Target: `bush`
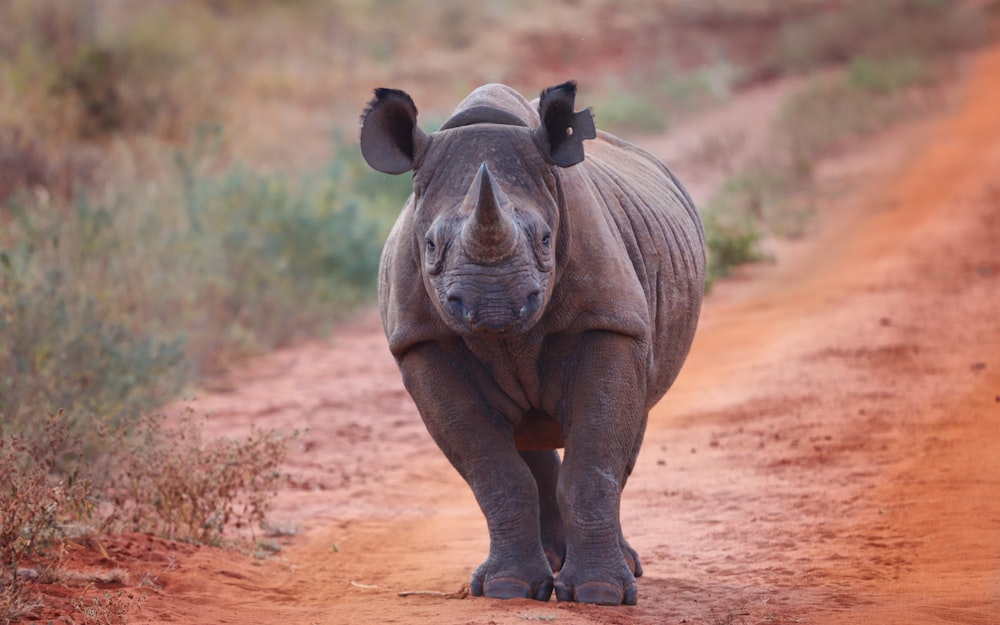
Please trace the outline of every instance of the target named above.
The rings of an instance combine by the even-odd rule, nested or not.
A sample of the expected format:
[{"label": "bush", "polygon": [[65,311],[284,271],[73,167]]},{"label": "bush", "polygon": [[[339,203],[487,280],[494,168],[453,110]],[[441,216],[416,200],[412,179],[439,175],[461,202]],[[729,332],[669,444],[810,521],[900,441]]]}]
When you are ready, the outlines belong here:
[{"label": "bush", "polygon": [[[0,433],[23,435],[35,441],[39,413],[58,414],[71,435],[81,437],[89,456],[99,455],[102,445],[93,423],[94,418],[118,425],[143,410],[163,402],[179,390],[187,379],[180,340],[159,338],[142,320],[130,319],[129,302],[118,297],[128,287],[112,283],[120,277],[106,266],[107,261],[91,257],[96,250],[121,246],[110,231],[110,212],[93,211],[81,202],[69,214],[44,205],[35,205],[36,211],[19,213],[7,230],[8,239],[0,244],[0,341],[6,355],[0,363]],[[111,283],[101,283],[95,279],[101,275]]]},{"label": "bush", "polygon": [[926,62],[916,56],[904,55],[881,60],[864,56],[857,56],[848,64],[846,81],[849,86],[864,93],[878,95],[886,95],[898,92],[903,89],[929,82],[932,77]]},{"label": "bush", "polygon": [[217,372],[234,359],[327,332],[338,315],[374,296],[380,246],[408,190],[408,179],[388,184],[360,167],[360,155],[343,156],[332,166],[295,183],[278,174],[255,173],[241,166],[213,175],[200,149],[178,155],[175,183],[136,191],[105,192],[102,197],[80,198],[68,206],[45,196],[28,195],[7,204],[7,225],[0,235],[0,340],[6,356],[0,362],[0,429],[27,430],[36,413],[63,410],[66,419],[79,419],[75,432],[92,432],[89,421],[125,420],[172,398],[196,376]]},{"label": "bush", "polygon": [[374,296],[381,245],[409,190],[407,178],[400,179],[408,186],[395,185],[359,166],[361,159],[355,151],[342,154],[328,169],[308,175],[295,185],[280,174],[260,174],[239,166],[217,176],[200,175],[197,160],[182,156],[177,160],[184,184],[183,200],[185,225],[176,232],[164,252],[183,254],[182,266],[176,268],[195,300],[184,304],[186,310],[195,306],[211,320],[200,329],[192,322],[192,360],[202,372],[214,372],[224,365],[226,356],[255,353],[328,331],[338,314],[370,299]]},{"label": "bush", "polygon": [[172,179],[142,186],[107,186],[65,202],[46,193],[14,193],[0,208],[0,347],[0,485],[4,588],[0,605],[9,615],[32,607],[17,566],[72,520],[115,529],[137,529],[195,542],[218,542],[227,528],[250,528],[262,523],[289,437],[257,430],[242,440],[207,440],[190,417],[174,428],[148,411],[174,398],[192,380],[225,367],[231,360],[300,338],[325,334],[339,314],[374,296],[379,249],[410,187],[407,178],[390,180],[365,168],[357,151],[344,149],[332,165],[298,180],[237,166],[219,169],[212,147],[218,133],[208,130],[192,148],[177,155]]},{"label": "bush", "polygon": [[23,566],[36,561],[52,542],[64,536],[64,520],[88,515],[93,508],[93,492],[90,482],[82,478],[79,469],[63,473],[58,478],[57,467],[63,459],[61,451],[73,446],[66,441],[67,432],[58,415],[38,419],[43,424],[32,442],[20,436],[0,433],[0,622],[10,623],[31,612],[39,603],[30,596],[29,580],[33,577]]},{"label": "bush", "polygon": [[834,64],[847,63],[858,57],[876,58],[907,57],[924,59],[939,58],[974,47],[984,39],[984,19],[974,10],[968,10],[957,3],[934,0],[891,0],[875,3],[856,2],[810,13],[806,17],[787,21],[780,28],[774,53],[778,57],[777,65],[785,71],[800,72]]},{"label": "bush", "polygon": [[929,88],[940,79],[940,74],[916,57],[907,56],[878,59],[860,56],[852,60],[843,71],[835,75],[814,80],[785,104],[779,118],[777,132],[790,158],[789,167],[808,177],[816,160],[848,142],[878,131],[896,121],[921,111],[932,100]]},{"label": "bush", "polygon": [[118,476],[111,489],[115,512],[109,520],[119,525],[114,529],[155,533],[171,538],[211,544],[219,543],[227,528],[250,529],[262,526],[270,501],[281,475],[277,469],[284,458],[290,436],[254,430],[244,439],[223,438],[205,441],[199,424],[189,412],[174,428],[165,428],[163,417],[147,417],[140,432],[127,443],[134,451],[121,458]]},{"label": "bush", "polygon": [[[66,413],[38,419],[40,425],[30,437],[0,432],[0,623],[16,622],[41,604],[32,595],[32,580],[58,578],[58,562],[49,557],[52,547],[65,538],[70,528],[152,532],[172,539],[218,544],[227,529],[251,529],[261,526],[280,475],[277,468],[284,458],[291,435],[253,430],[246,438],[205,440],[200,426],[189,413],[172,428],[161,414],[133,419],[129,430],[98,424],[102,457],[88,460],[81,439],[71,433]],[[97,601],[87,610],[112,610],[121,605]]]},{"label": "bush", "polygon": [[728,276],[736,266],[767,259],[762,247],[765,234],[760,218],[747,211],[747,204],[738,205],[732,202],[744,202],[745,198],[722,194],[713,197],[702,213],[708,260],[706,276],[706,290],[710,290],[718,279]]}]

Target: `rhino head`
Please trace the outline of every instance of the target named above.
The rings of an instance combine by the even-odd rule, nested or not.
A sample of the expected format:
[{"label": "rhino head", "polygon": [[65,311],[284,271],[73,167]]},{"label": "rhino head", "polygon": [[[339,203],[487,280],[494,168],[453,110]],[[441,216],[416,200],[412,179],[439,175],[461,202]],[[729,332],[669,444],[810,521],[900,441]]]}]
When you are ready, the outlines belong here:
[{"label": "rhino head", "polygon": [[542,91],[537,113],[519,96],[499,85],[491,85],[474,94],[438,132],[428,135],[416,124],[417,109],[409,95],[399,90],[378,89],[362,119],[361,154],[372,168],[392,175],[413,171],[412,227],[401,231],[412,241],[397,241],[397,245],[412,245],[426,291],[442,320],[454,331],[465,334],[514,336],[529,331],[541,318],[554,287],[562,193],[557,168],[571,167],[584,159],[583,141],[597,136],[590,111],[573,112],[576,84],[569,82]]}]

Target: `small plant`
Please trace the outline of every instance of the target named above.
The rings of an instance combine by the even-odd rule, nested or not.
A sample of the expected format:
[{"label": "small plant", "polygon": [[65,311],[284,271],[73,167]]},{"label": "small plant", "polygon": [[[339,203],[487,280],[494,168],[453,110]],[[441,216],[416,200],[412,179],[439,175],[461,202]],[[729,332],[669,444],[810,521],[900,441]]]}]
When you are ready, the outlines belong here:
[{"label": "small plant", "polygon": [[270,499],[281,475],[277,469],[286,454],[288,437],[272,432],[253,431],[244,439],[228,439],[204,440],[200,426],[189,412],[173,430],[164,428],[162,419],[148,418],[141,438],[133,443],[134,451],[121,460],[123,468],[113,499],[118,511],[114,516],[131,530],[155,532],[170,538],[213,544],[218,544],[227,528],[250,529],[262,527]]},{"label": "small plant", "polygon": [[136,594],[120,589],[114,592],[106,591],[100,596],[94,596],[89,601],[83,598],[74,599],[71,603],[75,610],[83,615],[84,623],[88,625],[127,625],[135,612],[140,609],[146,598],[146,593]]},{"label": "small plant", "polygon": [[85,516],[92,510],[92,490],[89,482],[82,479],[74,472],[59,479],[54,472],[62,451],[73,446],[65,443],[66,429],[57,416],[39,420],[44,424],[32,445],[20,437],[0,433],[0,622],[9,623],[28,613],[39,604],[31,598],[28,583],[32,576],[23,565],[41,557],[45,550],[63,535],[64,523],[67,519]]},{"label": "small plant", "polygon": [[710,289],[718,279],[728,276],[736,266],[767,259],[766,255],[761,247],[765,234],[758,221],[749,215],[729,211],[721,207],[711,207],[702,214],[708,251],[708,261],[706,281],[706,289]]},{"label": "small plant", "polygon": [[21,621],[22,617],[28,616],[44,604],[41,599],[30,596],[20,581],[16,580],[12,582],[0,582],[0,625],[12,625]]}]

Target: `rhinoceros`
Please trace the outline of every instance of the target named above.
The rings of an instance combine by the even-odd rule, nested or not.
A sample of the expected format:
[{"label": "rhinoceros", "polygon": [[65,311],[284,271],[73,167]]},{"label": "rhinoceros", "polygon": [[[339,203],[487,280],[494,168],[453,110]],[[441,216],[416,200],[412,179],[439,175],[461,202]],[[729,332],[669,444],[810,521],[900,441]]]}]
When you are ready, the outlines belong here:
[{"label": "rhinoceros", "polygon": [[472,490],[488,524],[489,556],[472,574],[470,589],[477,597],[549,599],[554,589],[557,600],[601,604],[636,604],[641,566],[637,553],[623,537],[620,522],[620,496],[637,458],[650,409],[673,383],[690,349],[700,312],[705,276],[704,234],[697,210],[686,190],[668,168],[644,150],[596,128],[590,109],[575,112],[576,82],[546,88],[532,104],[507,85],[481,86],[464,99],[439,131],[428,134],[418,126],[416,105],[405,91],[380,87],[362,115],[360,146],[366,162],[378,171],[396,175],[412,171],[412,191],[385,243],[380,263],[379,308],[389,346],[429,434]]}]

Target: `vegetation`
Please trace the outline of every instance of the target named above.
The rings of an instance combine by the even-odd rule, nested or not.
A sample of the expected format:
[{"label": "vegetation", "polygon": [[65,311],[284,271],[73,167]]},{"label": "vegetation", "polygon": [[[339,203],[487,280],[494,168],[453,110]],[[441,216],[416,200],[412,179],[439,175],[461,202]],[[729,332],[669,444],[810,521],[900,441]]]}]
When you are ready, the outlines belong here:
[{"label": "vegetation", "polygon": [[[763,246],[766,236],[801,236],[814,211],[810,196],[817,163],[831,152],[926,109],[939,100],[934,87],[953,70],[954,58],[983,37],[982,23],[948,3],[905,1],[876,6],[860,3],[841,13],[809,18],[787,33],[783,44],[775,51],[791,62],[790,69],[809,69],[835,61],[841,62],[837,69],[814,78],[786,103],[772,131],[774,139],[767,154],[759,155],[733,174],[709,200],[703,210],[710,253],[709,285],[742,264],[768,258]],[[848,33],[871,33],[855,46],[847,46]],[[888,30],[876,37],[872,28],[888,26]],[[788,39],[798,42],[789,48]]]},{"label": "vegetation", "polygon": [[81,598],[72,600],[73,607],[83,616],[83,622],[87,625],[127,625],[131,616],[140,608],[146,598],[145,594],[136,594],[120,589],[115,592],[105,591],[102,596],[95,596],[88,602]]},{"label": "vegetation", "polygon": [[[980,40],[984,20],[963,6],[929,0],[848,3],[842,12],[810,1],[672,0],[668,3],[592,1],[541,6],[519,0],[480,4],[449,0],[431,5],[364,0],[274,2],[221,0],[124,4],[89,0],[8,0],[0,9],[0,44],[0,565],[0,622],[14,621],[37,606],[30,584],[54,544],[73,532],[139,530],[191,541],[218,543],[228,530],[261,524],[290,434],[255,432],[241,440],[207,439],[193,415],[164,417],[155,411],[198,380],[222,371],[241,358],[329,331],[336,317],[371,300],[380,246],[409,188],[409,179],[370,172],[353,145],[357,112],[375,84],[406,85],[423,105],[421,120],[439,119],[475,84],[502,80],[527,93],[573,76],[588,81],[600,125],[625,134],[657,131],[767,76],[839,66],[790,102],[778,125],[774,152],[736,172],[704,209],[713,280],[741,263],[765,257],[760,242],[771,233],[798,233],[809,214],[806,195],[818,157],[927,103],[927,86],[942,74],[940,60]],[[124,622],[134,598],[106,595],[77,605],[86,622]],[[750,47],[738,47],[744,23],[757,38]]]},{"label": "vegetation", "polygon": [[65,205],[45,195],[23,195],[7,203],[6,225],[0,236],[0,337],[6,356],[0,363],[0,413],[6,430],[24,431],[37,415],[65,408],[64,419],[78,422],[74,431],[89,431],[92,414],[117,421],[165,402],[194,377],[218,372],[230,359],[268,349],[326,330],[339,311],[366,300],[374,283],[381,237],[386,233],[391,214],[403,200],[390,184],[375,193],[377,175],[347,157],[295,185],[278,174],[259,174],[239,166],[217,175],[203,173],[205,157],[181,152],[174,172],[167,180],[132,191],[80,197]]},{"label": "vegetation", "polygon": [[90,483],[81,477],[78,467],[55,478],[54,470],[60,459],[55,449],[65,448],[64,431],[55,417],[45,421],[41,432],[29,443],[24,437],[5,435],[0,438],[0,568],[0,622],[9,623],[38,606],[38,602],[29,591],[28,583],[33,574],[21,568],[29,560],[36,557],[61,535],[64,519],[84,516],[90,512],[92,503],[92,489]]}]

